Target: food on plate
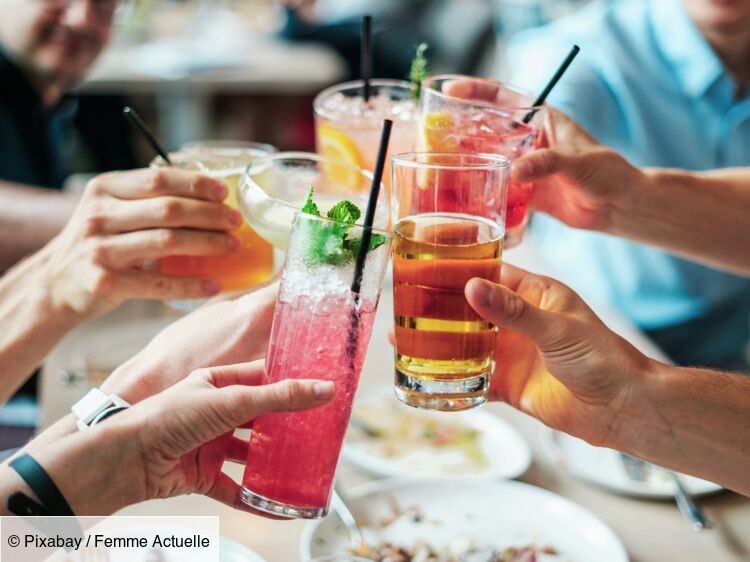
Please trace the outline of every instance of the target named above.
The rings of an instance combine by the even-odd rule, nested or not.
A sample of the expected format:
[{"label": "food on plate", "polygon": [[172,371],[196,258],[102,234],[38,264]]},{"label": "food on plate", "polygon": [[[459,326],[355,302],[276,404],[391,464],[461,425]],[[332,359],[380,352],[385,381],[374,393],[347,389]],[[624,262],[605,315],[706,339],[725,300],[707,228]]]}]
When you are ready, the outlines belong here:
[{"label": "food on plate", "polygon": [[549,546],[528,545],[519,547],[513,546],[500,549],[477,544],[467,539],[460,539],[439,550],[419,540],[409,547],[387,543],[382,543],[373,547],[366,546],[356,554],[364,556],[376,562],[551,562],[563,560],[555,549]]},{"label": "food on plate", "polygon": [[356,405],[347,440],[352,445],[363,448],[366,452],[386,459],[410,461],[419,464],[429,465],[430,471],[437,474],[463,475],[479,473],[489,468],[489,460],[482,446],[482,433],[463,419],[453,416],[444,416],[437,413],[421,411],[404,406],[391,400],[380,400]]}]

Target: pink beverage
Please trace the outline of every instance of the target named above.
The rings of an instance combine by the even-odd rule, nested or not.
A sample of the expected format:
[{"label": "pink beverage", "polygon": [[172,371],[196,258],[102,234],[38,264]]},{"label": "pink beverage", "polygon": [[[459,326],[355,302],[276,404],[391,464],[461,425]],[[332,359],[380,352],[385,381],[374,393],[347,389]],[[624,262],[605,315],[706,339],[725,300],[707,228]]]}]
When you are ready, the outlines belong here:
[{"label": "pink beverage", "polygon": [[[356,249],[363,233],[360,225],[344,225],[345,237],[341,238],[343,224],[324,218],[298,213],[293,225],[275,313],[266,363],[266,384],[288,379],[317,379],[334,381],[337,393],[331,403],[308,411],[266,414],[254,420],[242,490],[242,501],[255,508],[276,515],[299,518],[320,518],[327,514],[335,472],[355,393],[370,337],[381,286],[390,251],[390,234],[374,230],[380,244],[367,253],[360,292],[353,295],[351,287],[355,271]],[[326,253],[336,247],[335,255]]]},{"label": "pink beverage", "polygon": [[[302,295],[291,302],[278,301],[266,364],[268,383],[289,379],[311,379],[332,380],[336,385],[336,396],[330,404],[309,411],[271,414],[261,417],[253,423],[253,432],[243,484],[260,496],[323,515],[328,504],[340,451],[348,423],[366,348],[360,345],[352,357],[348,344],[353,303],[347,298],[316,302]],[[375,312],[375,303],[364,303],[359,312],[357,340],[369,341]],[[279,447],[278,436],[284,436],[284,444]]]},{"label": "pink beverage", "polygon": [[[513,160],[536,148],[543,119],[543,110],[539,107],[533,107],[529,96],[513,88],[492,80],[447,75],[434,77],[425,81],[420,105],[422,134],[420,140],[420,148],[432,152],[482,153],[501,155]],[[530,199],[533,191],[533,185],[529,183],[509,182],[506,218],[506,248],[520,244],[528,217]],[[492,220],[494,212],[480,214]],[[443,190],[443,196],[450,197],[449,191]],[[467,87],[455,86],[459,83],[471,85]],[[523,120],[530,115],[530,120],[527,125]],[[438,209],[445,212],[451,209]]]},{"label": "pink beverage", "polygon": [[[417,107],[414,98],[414,89],[411,83],[399,80],[376,79],[371,81],[372,94],[366,103],[363,97],[364,81],[355,81],[335,85],[319,93],[314,100],[314,106],[317,152],[326,159],[345,163],[373,172],[381,134],[383,119],[391,119],[393,124],[383,181],[386,187],[390,186],[390,155],[414,151],[416,142]],[[369,182],[360,182],[354,190],[367,193]]]}]

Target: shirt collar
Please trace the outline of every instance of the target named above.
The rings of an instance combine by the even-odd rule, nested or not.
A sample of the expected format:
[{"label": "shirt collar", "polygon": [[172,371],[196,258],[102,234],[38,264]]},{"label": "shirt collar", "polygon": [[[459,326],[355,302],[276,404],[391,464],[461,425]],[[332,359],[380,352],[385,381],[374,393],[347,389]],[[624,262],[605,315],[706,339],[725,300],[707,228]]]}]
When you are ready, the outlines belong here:
[{"label": "shirt collar", "polygon": [[685,92],[693,97],[704,97],[711,87],[726,74],[721,61],[684,9],[681,0],[650,0],[650,17],[655,40],[665,58],[680,82]]}]

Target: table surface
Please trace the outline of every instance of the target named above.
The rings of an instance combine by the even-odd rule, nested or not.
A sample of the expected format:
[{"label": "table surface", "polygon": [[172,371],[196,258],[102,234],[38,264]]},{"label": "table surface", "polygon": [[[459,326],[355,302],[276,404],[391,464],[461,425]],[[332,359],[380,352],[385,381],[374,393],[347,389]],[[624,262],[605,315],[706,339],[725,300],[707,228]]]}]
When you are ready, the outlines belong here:
[{"label": "table surface", "polygon": [[250,34],[229,46],[212,44],[205,40],[190,38],[168,38],[139,44],[113,43],[103,54],[92,69],[81,89],[87,93],[148,94],[186,90],[192,95],[204,95],[218,93],[312,95],[323,87],[340,80],[345,72],[345,64],[342,58],[328,46],[312,43],[292,43],[271,35]]},{"label": "table surface", "polygon": [[[483,407],[503,418],[516,427],[533,449],[533,464],[520,480],[550,490],[584,506],[608,524],[623,541],[633,562],[653,562],[669,560],[684,562],[750,562],[750,500],[726,491],[699,501],[716,524],[715,529],[698,533],[692,531],[671,501],[648,501],[618,496],[579,481],[553,463],[541,450],[539,442],[540,423],[502,404],[490,404]],[[199,496],[189,496],[166,500],[150,501],[124,509],[122,515],[219,515],[222,535],[249,547],[270,562],[299,560],[299,537],[306,523],[302,521],[279,522],[248,515]],[[392,377],[391,350],[385,336],[391,324],[392,302],[390,289],[385,287],[362,377],[363,386],[390,385]],[[42,398],[44,417],[48,422],[64,412],[77,391],[70,388],[61,393],[54,375],[64,363],[66,351],[55,350],[44,369]],[[659,355],[652,343],[614,312],[598,308],[609,325],[648,354]],[[528,251],[513,250],[507,254],[508,261],[540,272],[540,266]],[[340,471],[340,477],[345,487],[349,488],[368,481],[368,477],[344,465]],[[238,480],[241,474],[237,466],[227,466],[227,471]],[[68,350],[77,336],[73,334],[65,341]],[[111,317],[102,323],[113,321]],[[86,333],[92,333],[90,326]]]}]

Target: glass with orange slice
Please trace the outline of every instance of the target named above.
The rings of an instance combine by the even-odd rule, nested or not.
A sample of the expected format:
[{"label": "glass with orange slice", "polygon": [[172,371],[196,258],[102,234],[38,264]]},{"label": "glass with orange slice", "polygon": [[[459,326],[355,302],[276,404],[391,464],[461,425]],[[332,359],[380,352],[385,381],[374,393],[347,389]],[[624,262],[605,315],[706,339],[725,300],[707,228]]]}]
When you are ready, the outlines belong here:
[{"label": "glass with orange slice", "polygon": [[[366,103],[363,94],[364,84],[362,80],[338,84],[323,91],[314,99],[314,106],[317,152],[327,160],[342,162],[373,172],[384,119],[391,119],[394,123],[390,140],[389,151],[383,176],[386,187],[390,187],[390,155],[414,151],[415,144],[417,108],[414,99],[414,86],[409,82],[398,80],[377,79],[370,81],[372,95]],[[354,192],[367,192],[369,184],[363,182],[351,186]]]}]

